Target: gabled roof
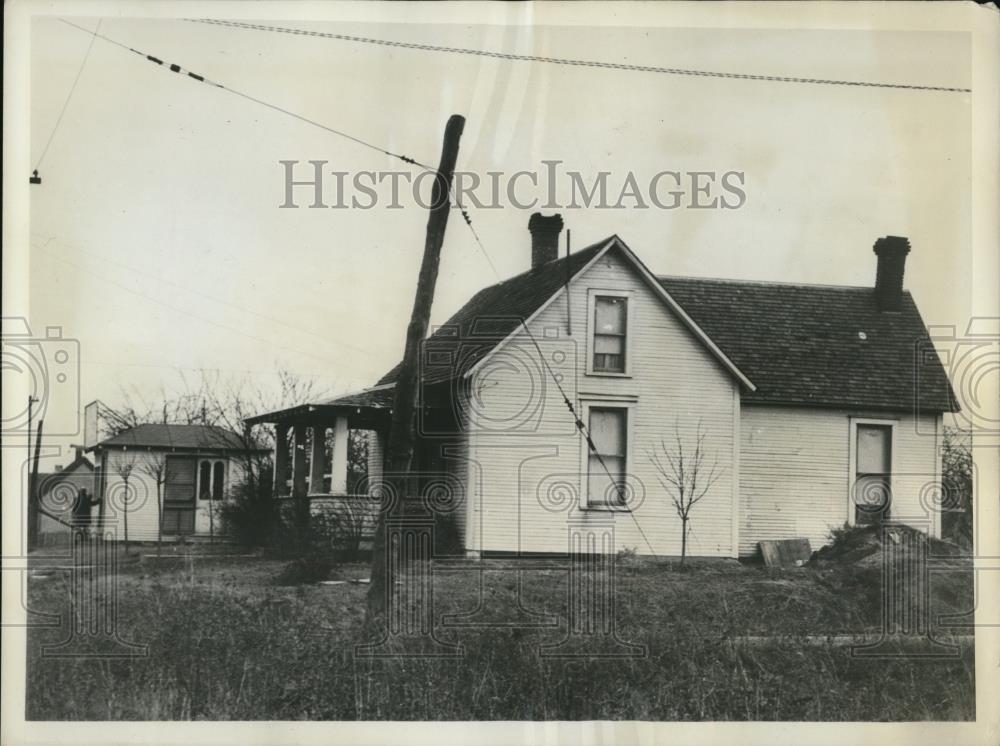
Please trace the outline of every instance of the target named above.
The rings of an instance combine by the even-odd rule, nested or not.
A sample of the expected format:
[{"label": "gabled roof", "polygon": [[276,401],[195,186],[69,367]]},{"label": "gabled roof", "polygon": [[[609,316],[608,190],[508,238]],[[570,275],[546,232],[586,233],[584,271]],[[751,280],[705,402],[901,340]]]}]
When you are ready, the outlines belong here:
[{"label": "gabled roof", "polygon": [[734,281],[683,277],[659,277],[660,282],[737,365],[757,384],[757,391],[743,393],[742,401],[750,402],[850,408],[865,408],[936,412],[957,410],[952,389],[910,293],[905,291],[899,312],[881,312],[876,304],[873,288]]},{"label": "gabled roof", "polygon": [[91,483],[93,478],[94,465],[82,454],[70,464],[55,472],[40,472],[37,476],[40,494],[50,490],[57,484],[66,481],[87,485]]},{"label": "gabled roof", "polygon": [[129,429],[102,441],[91,448],[142,448],[198,450],[244,450],[245,445],[239,435],[228,429],[216,426],[176,424],[143,424]]},{"label": "gabled roof", "polygon": [[[932,345],[916,305],[907,291],[899,312],[883,312],[876,306],[873,288],[753,282],[673,277],[654,278],[622,241],[615,236],[480,291],[425,341],[421,371],[424,384],[439,383],[467,373],[559,293],[569,277],[577,275],[605,250],[616,245],[644,277],[664,291],[661,297],[744,385],[742,400],[751,403],[936,412],[958,410],[948,378]],[[377,382],[382,386],[396,382],[399,364]],[[459,361],[451,354],[456,338],[466,346]],[[447,363],[437,366],[432,363],[436,350]]]},{"label": "gabled roof", "polygon": [[[442,326],[437,327],[424,344],[457,339],[467,342],[481,339],[480,353],[485,354],[519,327],[521,319],[527,320],[548,300],[565,285],[567,278],[576,275],[607,246],[609,238],[566,257],[550,262],[479,291]],[[424,384],[437,383],[454,377],[454,370],[448,366],[436,367],[424,366]],[[378,385],[395,383],[401,367],[401,362],[379,379]],[[466,363],[474,363],[476,355],[468,359]]]},{"label": "gabled roof", "polygon": [[[423,384],[432,384],[471,374],[479,363],[495,349],[504,345],[509,337],[518,332],[562,290],[565,284],[608,251],[617,250],[648,285],[720,362],[731,373],[751,391],[755,385],[714,343],[670,296],[640,260],[618,236],[614,235],[567,257],[552,261],[481,291],[425,341],[420,364]],[[401,363],[379,380],[380,385],[396,382]],[[435,357],[439,357],[442,362],[435,365]]]},{"label": "gabled roof", "polygon": [[76,473],[78,469],[82,469],[88,473],[94,472],[94,466],[88,458],[81,451],[71,463],[54,473],[68,476]]}]

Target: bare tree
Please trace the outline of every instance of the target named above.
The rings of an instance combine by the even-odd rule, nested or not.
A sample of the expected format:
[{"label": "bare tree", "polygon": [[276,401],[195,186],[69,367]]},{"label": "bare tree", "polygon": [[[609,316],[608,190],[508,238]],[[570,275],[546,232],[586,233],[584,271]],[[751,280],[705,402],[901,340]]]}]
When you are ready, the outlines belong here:
[{"label": "bare tree", "polygon": [[963,547],[973,547],[973,476],[972,431],[946,426],[943,433],[942,452],[942,533],[944,537]]},{"label": "bare tree", "polygon": [[720,476],[717,458],[713,457],[711,464],[706,462],[705,432],[700,419],[692,439],[685,440],[681,433],[679,424],[675,422],[673,441],[661,439],[659,451],[649,453],[650,461],[656,470],[658,479],[666,490],[682,523],[681,566],[685,564],[691,509],[702,500]]},{"label": "bare tree", "polygon": [[122,499],[124,528],[124,551],[127,556],[129,553],[128,510],[131,492],[130,482],[136,464],[134,454],[128,452],[126,448],[123,447],[120,459],[117,459],[114,468],[115,472],[123,482],[123,495]]},{"label": "bare tree", "polygon": [[363,484],[368,475],[369,433],[361,430],[351,430],[349,434],[348,453],[348,463],[347,488],[348,494],[357,494],[358,484]]},{"label": "bare tree", "polygon": [[149,453],[141,470],[154,481],[156,487],[158,514],[157,539],[157,557],[161,556],[163,524],[163,489],[166,479],[167,462],[164,453]]},{"label": "bare tree", "polygon": [[[329,393],[320,388],[314,379],[304,378],[281,369],[277,373],[277,386],[266,390],[246,380],[225,379],[203,373],[201,388],[204,404],[213,424],[223,427],[227,433],[219,432],[220,437],[227,438],[231,448],[233,434],[238,439],[243,478],[237,492],[245,498],[251,497],[260,502],[256,508],[261,516],[279,515],[281,509],[275,502],[272,483],[273,467],[271,453],[276,446],[273,429],[266,425],[248,425],[247,420],[264,412],[284,409],[328,398]],[[306,530],[309,522],[309,507],[307,502],[301,515]],[[274,503],[274,510],[266,503]]]},{"label": "bare tree", "polygon": [[[273,429],[265,425],[246,425],[248,419],[263,412],[283,409],[328,398],[331,394],[315,380],[279,368],[275,374],[276,385],[260,384],[257,379],[222,375],[218,372],[202,371],[195,376],[178,371],[176,383],[168,388],[162,385],[155,395],[144,395],[138,388],[123,389],[114,407],[102,406],[100,415],[112,435],[142,424],[199,424],[218,428],[207,433],[206,447],[225,449],[240,462],[242,476],[238,489],[241,494],[265,495],[272,500],[272,452],[275,444]],[[215,535],[215,513],[220,506],[214,495],[210,495],[210,532]]]}]

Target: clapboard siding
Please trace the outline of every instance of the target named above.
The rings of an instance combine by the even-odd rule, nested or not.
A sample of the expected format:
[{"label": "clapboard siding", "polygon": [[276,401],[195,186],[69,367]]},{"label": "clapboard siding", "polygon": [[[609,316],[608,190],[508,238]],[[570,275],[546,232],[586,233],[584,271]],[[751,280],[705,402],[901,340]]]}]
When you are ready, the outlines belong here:
[{"label": "clapboard siding", "polygon": [[[158,534],[158,510],[156,482],[147,472],[154,459],[153,455],[144,451],[129,451],[109,450],[103,454],[104,480],[103,502],[100,508],[103,526],[107,529],[114,529],[116,540],[126,539],[126,519],[127,523],[127,538],[131,541],[156,541]],[[128,497],[126,502],[125,480],[120,472],[126,464],[131,464],[132,470],[128,478]]]},{"label": "clapboard siding", "polygon": [[[749,556],[757,551],[757,542],[768,539],[808,538],[814,549],[827,543],[830,531],[848,521],[849,509],[851,420],[856,417],[895,421],[893,496],[892,516],[916,525],[932,516],[921,506],[921,493],[940,480],[938,440],[941,418],[867,412],[743,405],[740,415],[741,442],[740,461],[740,554]],[[940,533],[935,521],[932,532]]]},{"label": "clapboard siding", "polygon": [[[124,540],[127,507],[128,540],[133,541],[155,541],[158,537],[158,519],[159,511],[156,481],[149,472],[157,457],[162,458],[168,455],[162,452],[106,450],[102,455],[104,489],[102,505],[94,507],[94,516],[100,512],[103,525],[108,529],[114,529],[117,539]],[[196,457],[195,469],[197,475],[197,464],[203,458],[213,463],[220,460],[226,462],[225,497],[229,499],[235,486],[243,481],[245,473],[244,465],[241,459],[208,455]],[[208,501],[197,500],[196,505],[196,534],[209,535],[211,528],[208,518]],[[128,478],[129,498],[126,506],[124,499],[125,491],[124,479],[121,474],[122,465],[132,463],[132,471]],[[217,519],[214,524],[215,534],[220,533],[220,526]]]},{"label": "clapboard siding", "polygon": [[[567,301],[562,293],[531,323],[531,331],[579,412],[582,399],[618,398],[631,401],[631,480],[645,497],[632,513],[580,510],[585,447],[555,385],[540,363],[538,350],[523,331],[493,354],[472,381],[468,451],[469,465],[466,548],[473,551],[564,552],[570,516],[594,523],[613,519],[617,548],[633,548],[641,554],[679,555],[681,532],[679,520],[648,456],[663,439],[673,439],[675,423],[688,446],[700,422],[705,431],[707,449],[718,462],[719,477],[708,495],[693,509],[689,546],[691,555],[726,556],[733,555],[735,380],[627,264],[616,256],[606,256],[572,281],[570,295],[571,334],[567,334]],[[631,358],[629,378],[586,375],[588,295],[590,289],[632,292],[629,305]]]},{"label": "clapboard siding", "polygon": [[[357,533],[360,538],[370,540],[374,534],[380,510],[381,504],[367,495],[354,495],[350,496],[310,496],[310,514],[340,521],[345,531]],[[294,497],[281,497],[281,504],[290,515],[294,508],[293,503]]]}]

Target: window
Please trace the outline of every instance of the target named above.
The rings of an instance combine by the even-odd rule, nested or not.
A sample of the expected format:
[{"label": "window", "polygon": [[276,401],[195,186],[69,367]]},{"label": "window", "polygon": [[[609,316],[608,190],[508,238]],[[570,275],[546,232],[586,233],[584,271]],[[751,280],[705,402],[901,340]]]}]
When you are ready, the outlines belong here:
[{"label": "window", "polygon": [[855,458],[855,479],[853,487],[854,519],[855,524],[867,524],[876,523],[888,516],[891,494],[892,448],[892,426],[883,424],[860,424],[856,425]]},{"label": "window", "polygon": [[213,470],[212,493],[212,499],[218,501],[222,500],[224,495],[224,463],[220,461],[214,464]]},{"label": "window", "polygon": [[221,461],[202,460],[199,464],[198,477],[198,494],[200,500],[222,500],[224,495],[225,477],[225,464]]},{"label": "window", "polygon": [[204,500],[209,500],[211,496],[211,464],[207,461],[201,461],[199,467],[199,499]]},{"label": "window", "polygon": [[626,297],[616,296],[595,296],[594,301],[594,313],[592,365],[593,372],[625,374],[628,312]]},{"label": "window", "polygon": [[627,427],[627,409],[622,407],[590,407],[588,427],[594,447],[588,448],[587,503],[590,507],[620,507],[626,504],[625,477],[627,469],[628,444]]}]

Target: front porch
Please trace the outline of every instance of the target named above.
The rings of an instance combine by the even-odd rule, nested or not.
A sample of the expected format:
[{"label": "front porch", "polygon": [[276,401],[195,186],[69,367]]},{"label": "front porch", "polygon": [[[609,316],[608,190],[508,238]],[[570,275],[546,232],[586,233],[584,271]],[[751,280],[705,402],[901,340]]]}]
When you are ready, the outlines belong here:
[{"label": "front porch", "polygon": [[[323,402],[304,405],[262,414],[247,420],[248,425],[272,425],[274,429],[274,495],[283,500],[306,498],[313,514],[346,510],[363,517],[366,530],[379,509],[378,486],[382,481],[384,450],[390,422],[393,391],[392,386],[372,389]],[[364,432],[367,445],[364,463],[351,463],[350,450],[352,433]]]}]

